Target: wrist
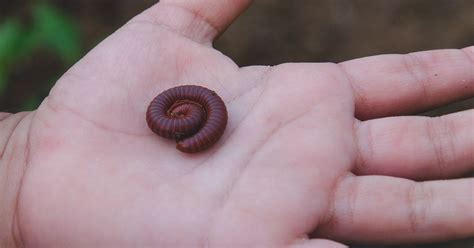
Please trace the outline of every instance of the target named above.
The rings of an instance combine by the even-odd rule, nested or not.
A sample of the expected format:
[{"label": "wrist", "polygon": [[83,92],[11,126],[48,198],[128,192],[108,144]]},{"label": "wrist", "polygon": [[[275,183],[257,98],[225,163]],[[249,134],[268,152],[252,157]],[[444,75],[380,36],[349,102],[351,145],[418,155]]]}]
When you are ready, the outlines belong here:
[{"label": "wrist", "polygon": [[0,113],[0,247],[18,247],[22,246],[20,236],[19,228],[17,220],[17,209],[18,197],[24,172],[26,167],[27,159],[27,145],[29,132],[29,128],[31,121],[31,114],[25,113],[15,114],[15,115]]}]

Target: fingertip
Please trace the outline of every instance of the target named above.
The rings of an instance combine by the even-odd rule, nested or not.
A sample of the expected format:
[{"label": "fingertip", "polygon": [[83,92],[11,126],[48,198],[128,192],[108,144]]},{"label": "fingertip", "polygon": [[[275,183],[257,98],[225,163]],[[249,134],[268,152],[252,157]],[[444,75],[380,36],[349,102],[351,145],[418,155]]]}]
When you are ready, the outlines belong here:
[{"label": "fingertip", "polygon": [[144,13],[144,15],[151,19],[155,24],[162,25],[175,32],[200,43],[209,44],[229,26],[250,4],[251,0],[163,0]]},{"label": "fingertip", "polygon": [[347,248],[349,247],[345,245],[334,241],[321,239],[305,239],[300,241],[299,241],[288,247],[291,248]]}]

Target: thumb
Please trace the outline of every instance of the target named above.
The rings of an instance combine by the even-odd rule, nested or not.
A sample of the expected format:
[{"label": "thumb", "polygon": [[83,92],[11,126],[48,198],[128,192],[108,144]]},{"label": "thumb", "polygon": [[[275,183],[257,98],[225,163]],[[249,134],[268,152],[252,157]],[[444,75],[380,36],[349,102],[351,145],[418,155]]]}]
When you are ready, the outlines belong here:
[{"label": "thumb", "polygon": [[288,248],[348,248],[348,246],[333,241],[320,239],[306,239],[299,241],[289,246]]}]

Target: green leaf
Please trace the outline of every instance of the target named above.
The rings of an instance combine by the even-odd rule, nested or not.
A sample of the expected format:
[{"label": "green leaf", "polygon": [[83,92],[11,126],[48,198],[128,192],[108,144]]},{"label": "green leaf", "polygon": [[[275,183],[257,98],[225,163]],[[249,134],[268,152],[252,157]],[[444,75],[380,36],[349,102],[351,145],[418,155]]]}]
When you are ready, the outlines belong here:
[{"label": "green leaf", "polygon": [[40,99],[39,101],[38,97],[32,97],[26,101],[21,108],[23,112],[24,111],[32,111],[38,108],[40,104]]},{"label": "green leaf", "polygon": [[5,68],[7,64],[11,64],[13,59],[14,59],[22,48],[22,41],[26,33],[25,32],[18,21],[16,19],[8,20],[0,25],[0,67]]},{"label": "green leaf", "polygon": [[0,68],[0,97],[5,91],[8,83],[7,79],[7,75],[5,71]]},{"label": "green leaf", "polygon": [[66,61],[69,63],[75,62],[81,55],[80,42],[80,34],[77,27],[68,16],[62,14],[59,10],[52,6],[45,3],[34,6],[33,10],[33,14],[35,21],[35,25],[33,28],[31,40],[40,40],[50,47],[56,52]]}]

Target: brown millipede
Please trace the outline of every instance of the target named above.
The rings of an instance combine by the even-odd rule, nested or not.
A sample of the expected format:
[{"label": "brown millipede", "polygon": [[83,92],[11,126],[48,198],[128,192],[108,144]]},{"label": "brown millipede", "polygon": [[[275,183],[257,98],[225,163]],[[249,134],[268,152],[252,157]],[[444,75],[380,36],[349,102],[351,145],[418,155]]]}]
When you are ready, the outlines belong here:
[{"label": "brown millipede", "polygon": [[206,150],[216,143],[223,134],[227,125],[228,115],[226,107],[222,99],[214,92],[204,87],[192,85],[186,85],[169,89],[158,95],[149,105],[146,115],[146,121],[151,130],[158,135],[170,139],[175,139],[177,143],[176,148],[182,152],[187,153],[194,153]]}]

